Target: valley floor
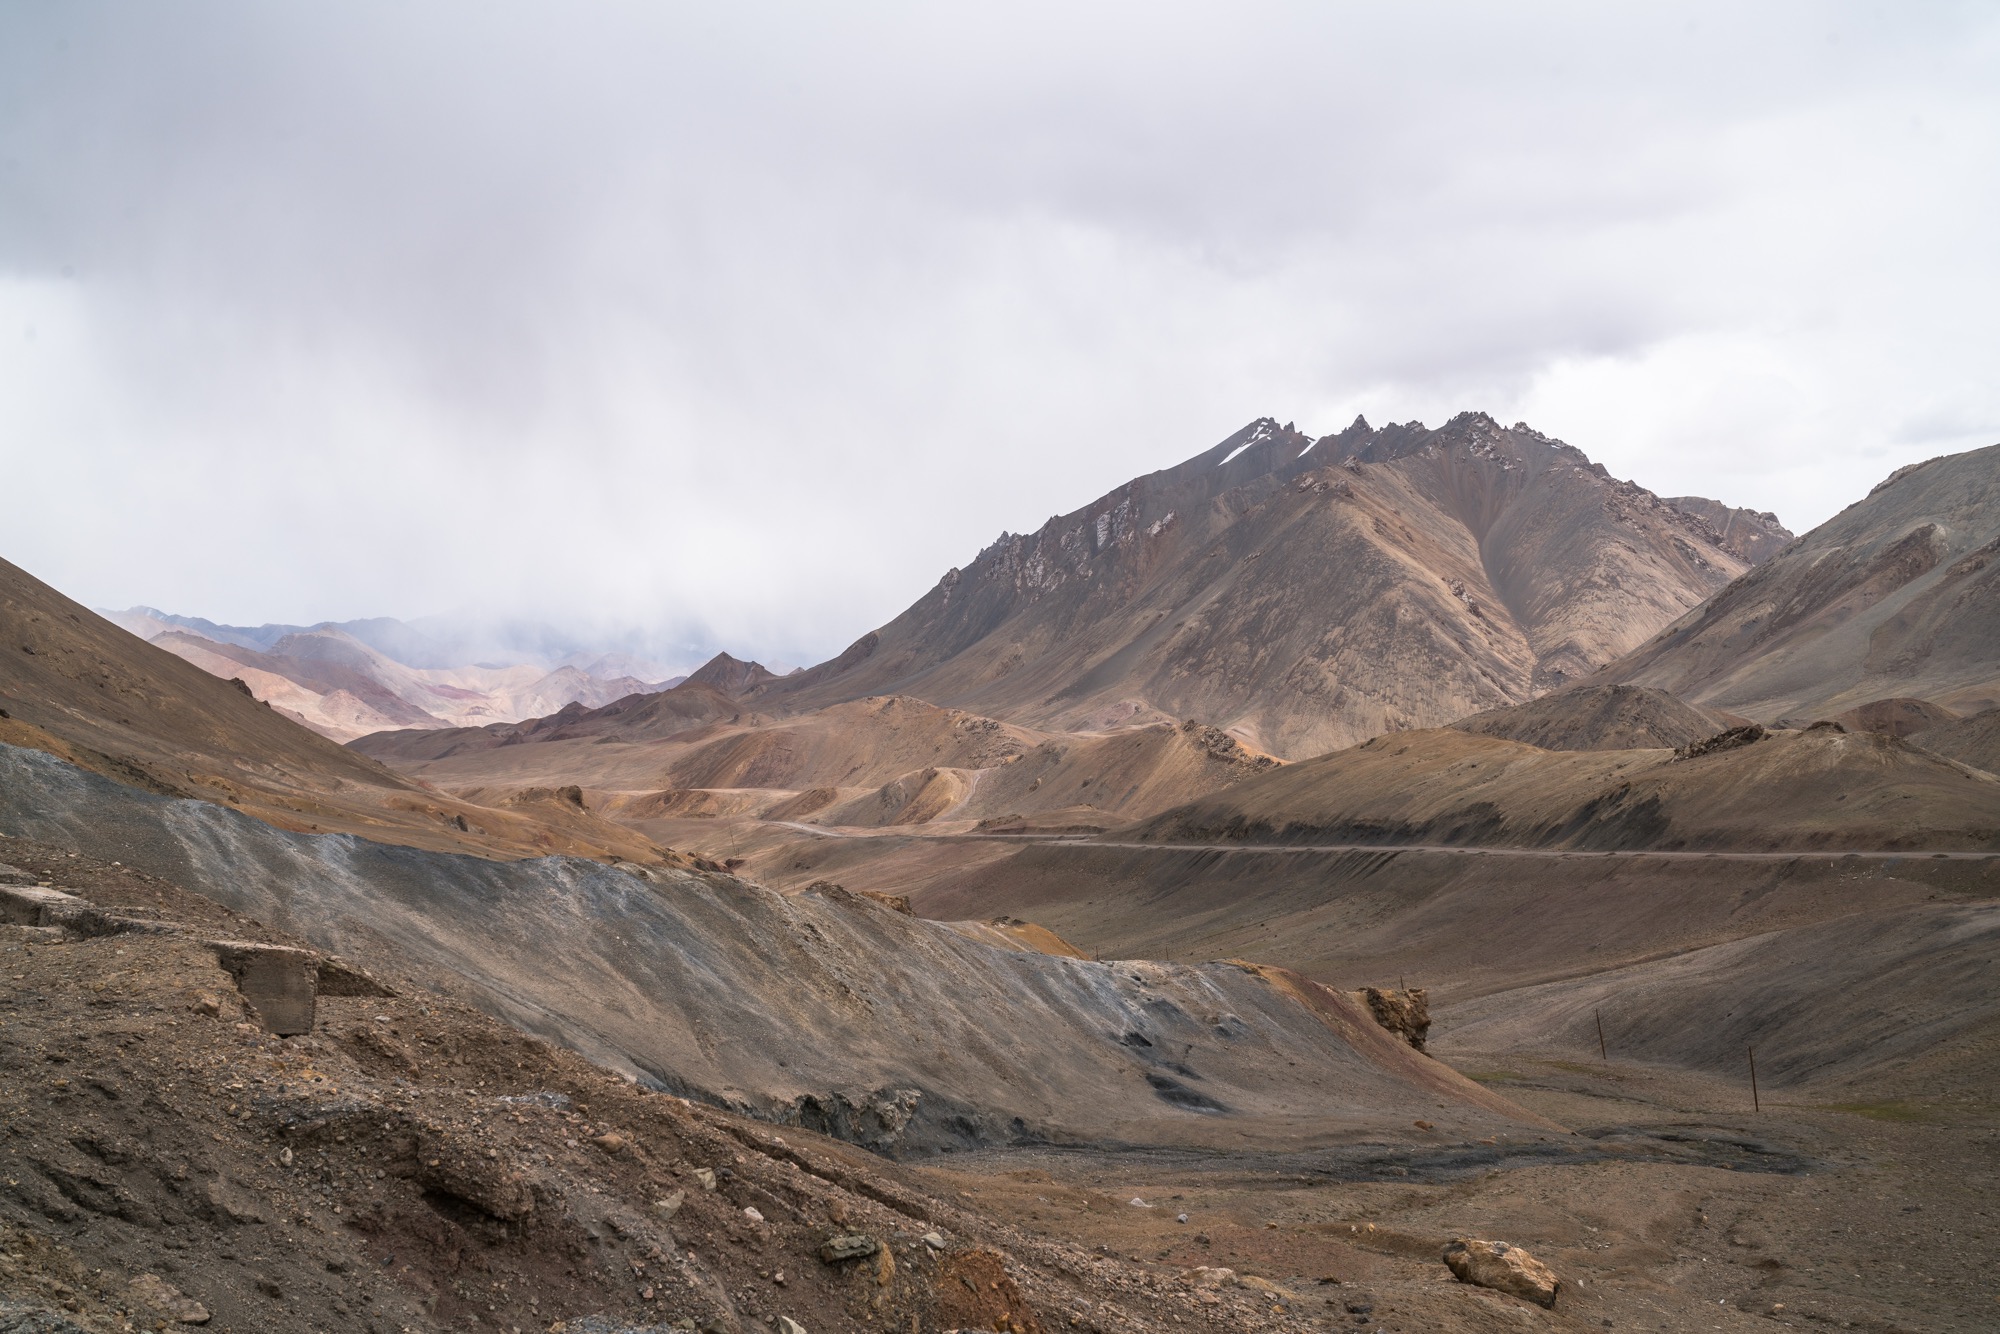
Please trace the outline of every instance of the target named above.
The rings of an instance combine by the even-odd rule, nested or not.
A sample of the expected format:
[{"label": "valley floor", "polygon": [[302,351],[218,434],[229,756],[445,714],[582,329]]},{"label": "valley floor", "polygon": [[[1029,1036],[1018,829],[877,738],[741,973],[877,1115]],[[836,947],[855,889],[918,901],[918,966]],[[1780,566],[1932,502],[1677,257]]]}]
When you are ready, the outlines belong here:
[{"label": "valley floor", "polygon": [[[1578,1130],[1577,1144],[1493,1146],[1484,1162],[1443,1144],[1436,1156],[1360,1161],[1301,1154],[1276,1158],[993,1152],[924,1173],[968,1193],[981,1212],[1169,1274],[1206,1265],[1272,1280],[1326,1324],[1358,1330],[1556,1330],[1763,1331],[1784,1328],[1890,1331],[1985,1331],[2000,1327],[2000,1287],[1985,1259],[2000,1236],[2000,1109],[1965,1081],[1900,1077],[1845,1091],[1839,1104],[1783,1093],[1752,1112],[1748,1086],[1638,1065],[1459,1051],[1450,1059],[1522,1104]],[[1553,1312],[1454,1282],[1437,1259],[1444,1243],[1467,1235],[1520,1244],[1563,1276],[1565,1287]]]}]

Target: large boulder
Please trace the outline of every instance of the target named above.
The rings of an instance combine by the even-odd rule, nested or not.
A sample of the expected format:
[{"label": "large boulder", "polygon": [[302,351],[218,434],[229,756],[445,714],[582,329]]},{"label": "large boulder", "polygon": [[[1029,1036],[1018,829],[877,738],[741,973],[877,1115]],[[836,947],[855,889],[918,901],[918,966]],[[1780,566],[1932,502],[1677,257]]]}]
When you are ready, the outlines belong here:
[{"label": "large boulder", "polygon": [[1555,1273],[1524,1250],[1509,1243],[1475,1239],[1457,1239],[1445,1247],[1441,1258],[1460,1282],[1489,1288],[1533,1302],[1546,1308],[1553,1308],[1561,1283]]}]

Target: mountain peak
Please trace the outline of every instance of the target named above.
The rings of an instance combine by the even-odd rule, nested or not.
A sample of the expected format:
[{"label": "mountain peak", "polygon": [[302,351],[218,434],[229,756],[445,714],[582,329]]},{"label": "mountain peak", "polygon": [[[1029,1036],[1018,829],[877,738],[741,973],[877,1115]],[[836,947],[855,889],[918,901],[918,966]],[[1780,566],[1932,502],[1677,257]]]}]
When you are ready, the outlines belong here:
[{"label": "mountain peak", "polygon": [[739,660],[726,652],[719,652],[687,677],[685,684],[704,686],[730,696],[738,695],[760,685],[781,679],[758,662]]},{"label": "mountain peak", "polygon": [[1724,530],[1756,536],[1757,525],[1718,505],[1712,517],[1609,478],[1576,449],[1537,432],[1504,428],[1487,412],[1463,411],[1435,430],[1415,421],[1371,429],[1364,420],[1316,441],[1263,416],[1181,464],[1137,478],[1028,534],[1005,534],[962,568],[950,572],[903,615],[837,658],[758,695],[805,707],[898,692],[1033,727],[1086,727],[1105,717],[1198,718],[1276,754],[1296,756],[1529,698],[1628,652],[1754,563]]}]

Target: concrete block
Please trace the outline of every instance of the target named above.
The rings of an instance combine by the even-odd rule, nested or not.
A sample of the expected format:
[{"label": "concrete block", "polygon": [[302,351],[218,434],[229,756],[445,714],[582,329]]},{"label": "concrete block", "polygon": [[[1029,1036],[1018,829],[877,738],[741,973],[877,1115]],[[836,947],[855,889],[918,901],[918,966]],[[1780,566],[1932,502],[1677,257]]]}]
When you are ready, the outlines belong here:
[{"label": "concrete block", "polygon": [[315,1019],[319,959],[307,950],[243,941],[209,941],[221,966],[232,975],[239,991],[254,1009],[266,1030],[281,1037],[310,1033]]},{"label": "concrete block", "polygon": [[0,885],[0,923],[33,926],[55,926],[89,906],[85,900],[64,891],[30,886]]}]

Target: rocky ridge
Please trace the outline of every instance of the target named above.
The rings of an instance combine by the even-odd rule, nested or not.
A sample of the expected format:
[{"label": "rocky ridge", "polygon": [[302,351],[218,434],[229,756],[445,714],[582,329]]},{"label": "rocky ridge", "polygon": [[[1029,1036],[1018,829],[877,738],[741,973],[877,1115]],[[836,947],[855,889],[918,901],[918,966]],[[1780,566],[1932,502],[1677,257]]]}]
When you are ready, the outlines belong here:
[{"label": "rocky ridge", "polygon": [[1673,504],[1607,474],[1575,448],[1519,424],[1506,429],[1482,414],[1465,413],[1433,431],[1416,422],[1373,429],[1364,420],[1318,441],[1264,418],[1182,465],[1138,479],[1031,534],[1005,534],[963,569],[954,569],[905,613],[825,664],[748,692],[758,709],[794,711],[872,694],[901,693],[1027,725],[1070,730],[1193,717],[1285,758],[1313,754],[1394,728],[1440,724],[1473,711],[1515,703],[1585,674],[1631,648],[1729,582],[1788,535],[1769,518],[1690,500]]}]

